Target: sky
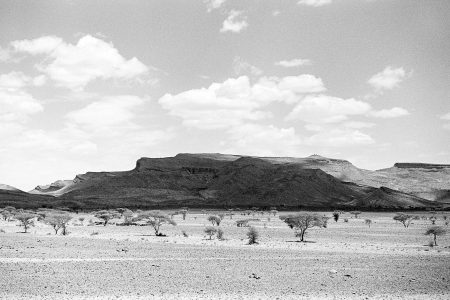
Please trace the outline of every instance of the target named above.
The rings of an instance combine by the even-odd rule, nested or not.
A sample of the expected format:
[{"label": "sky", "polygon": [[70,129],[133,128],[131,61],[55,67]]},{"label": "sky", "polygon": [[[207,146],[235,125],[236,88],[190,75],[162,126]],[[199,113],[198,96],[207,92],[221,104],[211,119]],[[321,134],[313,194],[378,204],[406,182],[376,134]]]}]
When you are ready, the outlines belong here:
[{"label": "sky", "polygon": [[348,160],[358,167],[372,170],[391,167],[395,162],[450,163],[450,0],[179,0],[127,1],[95,0],[15,1],[3,0],[0,4],[0,182],[25,190],[90,171],[115,171],[132,169],[139,157],[164,157],[184,153],[220,153],[263,156],[283,156],[304,157],[315,154]]}]

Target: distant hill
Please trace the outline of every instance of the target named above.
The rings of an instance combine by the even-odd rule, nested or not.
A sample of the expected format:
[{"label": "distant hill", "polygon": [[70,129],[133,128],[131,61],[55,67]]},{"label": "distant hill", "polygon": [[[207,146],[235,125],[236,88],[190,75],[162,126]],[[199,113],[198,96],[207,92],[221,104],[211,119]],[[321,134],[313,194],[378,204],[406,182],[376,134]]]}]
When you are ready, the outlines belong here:
[{"label": "distant hill", "polygon": [[162,158],[140,158],[133,170],[120,172],[90,172],[76,176],[74,180],[56,182],[46,186],[40,186],[33,190],[34,195],[49,195],[56,196],[54,203],[80,203],[87,208],[116,207],[120,206],[148,208],[156,208],[188,206],[193,207],[246,207],[257,206],[261,207],[310,208],[324,209],[337,208],[394,209],[416,209],[443,206],[449,197],[450,168],[439,164],[439,168],[411,166],[403,165],[384,170],[374,171],[359,169],[347,161],[314,155],[306,158],[272,157],[252,157],[235,155],[209,154],[180,154],[174,157]]}]

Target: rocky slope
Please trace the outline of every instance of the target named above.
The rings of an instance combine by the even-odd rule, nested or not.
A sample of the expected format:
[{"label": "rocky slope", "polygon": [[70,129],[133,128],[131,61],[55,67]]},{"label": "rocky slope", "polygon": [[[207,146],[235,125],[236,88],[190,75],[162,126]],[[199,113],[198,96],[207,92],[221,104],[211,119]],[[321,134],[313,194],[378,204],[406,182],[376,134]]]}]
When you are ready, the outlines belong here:
[{"label": "rocky slope", "polygon": [[72,181],[60,181],[45,187],[38,187],[32,192],[58,196],[59,201],[83,203],[85,207],[115,207],[119,206],[138,207],[174,207],[178,206],[205,207],[228,207],[273,206],[291,208],[307,207],[320,208],[356,207],[365,208],[389,208],[393,209],[435,207],[434,203],[409,194],[375,186],[366,185],[361,181],[374,171],[360,170],[346,161],[314,156],[306,158],[261,158],[216,154],[180,154],[174,157],[164,158],[140,158],[133,170],[121,172],[90,172],[79,175]]}]

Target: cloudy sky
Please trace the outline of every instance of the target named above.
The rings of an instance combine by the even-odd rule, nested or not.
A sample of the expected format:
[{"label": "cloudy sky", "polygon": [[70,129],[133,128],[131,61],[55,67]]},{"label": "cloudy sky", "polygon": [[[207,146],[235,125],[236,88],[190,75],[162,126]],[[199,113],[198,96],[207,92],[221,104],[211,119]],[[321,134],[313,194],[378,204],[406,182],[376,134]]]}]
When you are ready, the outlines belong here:
[{"label": "cloudy sky", "polygon": [[450,0],[287,0],[281,1],[245,0],[63,1],[3,1],[0,5],[0,181],[25,190],[60,179],[71,179],[77,174],[91,171],[132,169],[137,158],[171,156],[181,152],[213,152],[265,156],[290,156],[303,157],[316,154],[349,160],[357,166],[368,169],[386,168],[398,161],[450,163]]}]

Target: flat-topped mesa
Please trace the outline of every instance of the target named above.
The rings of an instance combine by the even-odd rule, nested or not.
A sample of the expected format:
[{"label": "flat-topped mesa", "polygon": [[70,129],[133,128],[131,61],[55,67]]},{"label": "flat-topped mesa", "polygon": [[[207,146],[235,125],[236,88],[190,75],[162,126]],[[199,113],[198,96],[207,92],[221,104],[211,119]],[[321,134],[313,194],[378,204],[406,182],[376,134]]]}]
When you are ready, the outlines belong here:
[{"label": "flat-topped mesa", "polygon": [[395,163],[393,167],[405,169],[410,168],[432,169],[442,169],[449,168],[450,170],[450,165],[448,164],[439,164],[421,163]]}]

